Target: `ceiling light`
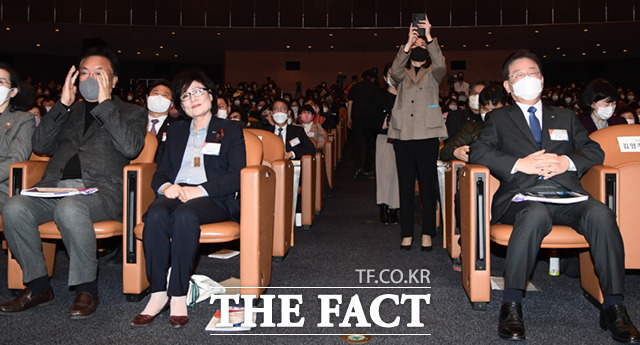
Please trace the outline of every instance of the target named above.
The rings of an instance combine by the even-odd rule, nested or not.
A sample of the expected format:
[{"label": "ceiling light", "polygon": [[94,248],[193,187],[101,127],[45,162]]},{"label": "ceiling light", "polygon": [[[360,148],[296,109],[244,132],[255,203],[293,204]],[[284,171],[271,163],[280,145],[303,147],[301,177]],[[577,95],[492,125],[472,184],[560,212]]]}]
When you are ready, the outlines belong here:
[{"label": "ceiling light", "polygon": [[156,53],[155,56],[157,57],[161,54],[158,53]]},{"label": "ceiling light", "polygon": [[217,32],[217,36],[221,36],[221,32]]},{"label": "ceiling light", "polygon": [[599,47],[600,47],[601,44],[600,43],[596,43],[596,46]]},{"label": "ceiling light", "polygon": [[487,47],[491,46],[489,44],[485,44],[485,47],[489,48]]},{"label": "ceiling light", "polygon": [[539,33],[539,30],[534,30],[534,33],[537,34]]},{"label": "ceiling light", "polygon": [[290,49],[290,45],[288,45],[287,44],[286,49]]},{"label": "ceiling light", "polygon": [[55,28],[54,31],[56,32],[60,32],[60,29],[59,28]]},{"label": "ceiling light", "polygon": [[[439,46],[442,48],[446,47],[442,44]],[[399,46],[396,46],[396,48],[399,48]]]},{"label": "ceiling light", "polygon": [[332,37],[335,35],[333,33],[329,33],[329,36]]},{"label": "ceiling light", "polygon": [[623,49],[623,53],[627,53],[629,51],[627,49]]},{"label": "ceiling light", "polygon": [[488,35],[492,35],[492,31],[490,31],[489,30]]},{"label": "ceiling light", "polygon": [[586,56],[586,52],[584,52],[580,53],[584,56]]},{"label": "ceiling light", "polygon": [[559,50],[562,48],[559,46],[555,48],[557,49],[555,50]]},{"label": "ceiling light", "polygon": [[139,51],[138,50],[136,54],[138,55],[141,55],[141,52]]},{"label": "ceiling light", "polygon": [[177,58],[178,56],[178,54],[174,54],[174,58]]},{"label": "ceiling light", "polygon": [[160,44],[159,48],[162,49],[165,47],[161,45]]},{"label": "ceiling light", "polygon": [[175,35],[175,31],[173,31],[172,30],[171,35]]},{"label": "ceiling light", "polygon": [[117,50],[117,53],[122,53],[122,50]]},{"label": "ceiling light", "polygon": [[468,46],[465,44],[463,44],[462,47],[465,48]]},{"label": "ceiling light", "polygon": [[334,46],[332,45],[331,44],[330,49],[334,49]]},{"label": "ceiling light", "polygon": [[547,56],[548,55],[543,55],[543,59],[544,57],[546,60]]},{"label": "ceiling light", "polygon": [[563,53],[562,56],[565,57],[566,57],[566,53]]},{"label": "ceiling light", "polygon": [[36,46],[39,47],[42,45],[40,43],[36,43]]},{"label": "ceiling light", "polygon": [[310,45],[308,45],[308,49],[311,49],[313,47]]},{"label": "ceiling light", "polygon": [[378,36],[378,33],[374,33],[373,36],[376,37]]},{"label": "ceiling light", "polygon": [[590,31],[589,30],[585,28],[583,31],[586,32]]},{"label": "ceiling light", "polygon": [[6,27],[5,29],[6,31],[10,31],[12,29],[10,27]]},{"label": "ceiling light", "polygon": [[602,54],[606,54],[607,52],[608,51],[604,50],[603,49]]}]

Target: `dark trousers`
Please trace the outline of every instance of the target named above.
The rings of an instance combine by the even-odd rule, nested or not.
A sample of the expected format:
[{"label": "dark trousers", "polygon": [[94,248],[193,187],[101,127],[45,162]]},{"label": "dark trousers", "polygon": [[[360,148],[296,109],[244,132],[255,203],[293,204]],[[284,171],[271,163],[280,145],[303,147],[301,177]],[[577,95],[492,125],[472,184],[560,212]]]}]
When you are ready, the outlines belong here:
[{"label": "dark trousers", "polygon": [[[351,134],[352,148],[352,158],[355,169],[362,168],[366,171],[373,171],[373,164],[375,156],[375,138],[377,134],[375,132],[372,125],[368,119],[354,119],[352,122]],[[365,152],[364,165],[362,158],[362,145],[363,137],[365,144]]]},{"label": "dark trousers", "polygon": [[552,225],[566,225],[572,227],[588,241],[596,272],[599,278],[601,287],[604,294],[623,294],[625,269],[624,264],[624,249],[615,214],[607,207],[599,201],[590,198],[584,202],[562,205],[529,201],[516,203],[512,201],[500,222],[513,225],[513,231],[509,240],[505,264],[505,288],[525,289],[528,279],[534,268],[537,256],[542,240],[551,230]]},{"label": "dark trousers", "polygon": [[[164,196],[158,196],[150,206],[144,217],[143,245],[146,262],[146,272],[151,288],[151,292],[167,291],[169,296],[185,296],[188,291],[189,281],[199,247],[200,225],[204,224],[230,220],[231,218],[228,211],[221,202],[208,197],[203,197],[190,200],[184,203],[177,199],[169,199]],[[167,290],[167,271],[171,266],[171,273]]]},{"label": "dark trousers", "polygon": [[437,166],[437,158],[439,146],[438,138],[419,140],[394,140],[394,146],[398,174],[401,217],[401,237],[413,237],[413,217],[416,175],[418,178],[421,192],[422,210],[422,234],[432,236],[436,235],[436,199],[438,195]]}]

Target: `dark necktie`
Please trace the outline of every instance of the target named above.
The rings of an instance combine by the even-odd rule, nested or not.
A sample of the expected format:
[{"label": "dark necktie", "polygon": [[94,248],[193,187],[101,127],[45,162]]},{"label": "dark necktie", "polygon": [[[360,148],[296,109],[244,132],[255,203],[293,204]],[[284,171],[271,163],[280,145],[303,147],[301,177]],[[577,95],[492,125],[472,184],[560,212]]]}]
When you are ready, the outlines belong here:
[{"label": "dark necktie", "polygon": [[531,131],[535,140],[539,147],[541,146],[541,140],[542,132],[541,128],[540,123],[537,117],[535,116],[536,108],[532,106],[528,109],[529,115],[529,123]]},{"label": "dark necktie", "polygon": [[152,121],[151,119],[152,126],[149,132],[155,136],[157,135],[156,124],[160,121],[157,119],[153,119]]},{"label": "dark necktie", "polygon": [[284,141],[283,135],[282,134],[283,128],[278,128],[278,136]]}]

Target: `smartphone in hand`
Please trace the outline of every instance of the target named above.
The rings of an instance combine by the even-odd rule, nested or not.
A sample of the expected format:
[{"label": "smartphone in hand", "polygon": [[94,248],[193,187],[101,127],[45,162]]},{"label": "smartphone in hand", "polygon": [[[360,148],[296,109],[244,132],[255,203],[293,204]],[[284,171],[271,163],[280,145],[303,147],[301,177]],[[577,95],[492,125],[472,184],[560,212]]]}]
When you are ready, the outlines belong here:
[{"label": "smartphone in hand", "polygon": [[412,22],[413,26],[417,28],[418,36],[422,37],[426,35],[425,29],[423,28],[418,28],[419,21],[427,19],[426,18],[426,13],[413,13],[412,16]]}]

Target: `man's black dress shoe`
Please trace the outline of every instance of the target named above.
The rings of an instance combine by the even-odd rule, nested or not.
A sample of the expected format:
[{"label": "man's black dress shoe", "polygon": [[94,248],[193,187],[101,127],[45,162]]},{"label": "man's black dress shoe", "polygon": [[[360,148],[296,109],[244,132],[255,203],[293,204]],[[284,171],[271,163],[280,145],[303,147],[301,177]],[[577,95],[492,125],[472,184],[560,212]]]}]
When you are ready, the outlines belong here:
[{"label": "man's black dress shoe", "polygon": [[53,302],[55,298],[52,288],[50,287],[44,292],[36,295],[32,295],[32,291],[26,288],[15,298],[7,302],[0,305],[0,314],[8,315],[25,311],[35,306],[40,305],[44,305],[49,304]]},{"label": "man's black dress shoe", "polygon": [[504,303],[501,307],[498,329],[498,333],[501,338],[509,340],[515,340],[517,341],[526,339],[525,330],[522,314],[522,307],[520,303],[514,302]]},{"label": "man's black dress shoe", "polygon": [[76,294],[69,313],[71,319],[84,319],[92,316],[95,312],[99,303],[99,299],[98,296],[94,296],[89,293],[85,292],[80,292]]},{"label": "man's black dress shoe", "polygon": [[619,342],[630,343],[640,343],[640,334],[632,322],[625,306],[621,305],[615,305],[601,311],[600,318],[600,327],[606,330],[609,330],[613,339]]}]

